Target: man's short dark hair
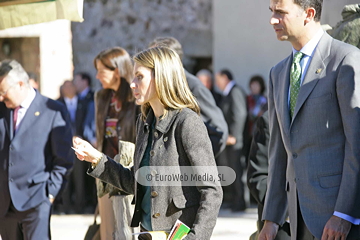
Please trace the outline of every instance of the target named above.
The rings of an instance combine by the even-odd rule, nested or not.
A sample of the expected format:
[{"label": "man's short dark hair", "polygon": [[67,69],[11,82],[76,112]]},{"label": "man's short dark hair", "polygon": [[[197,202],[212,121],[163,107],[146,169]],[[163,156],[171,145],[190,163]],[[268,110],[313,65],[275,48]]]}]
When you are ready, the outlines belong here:
[{"label": "man's short dark hair", "polygon": [[315,21],[319,22],[321,18],[321,16],[323,0],[294,0],[294,3],[302,7],[304,10],[308,8],[314,8],[316,10],[316,14],[314,18]]},{"label": "man's short dark hair", "polygon": [[90,75],[84,72],[80,72],[75,75],[79,75],[82,79],[87,81],[89,87],[90,85],[91,87],[91,79]]},{"label": "man's short dark hair", "polygon": [[223,69],[220,71],[220,75],[226,75],[229,80],[233,80],[233,76],[231,72],[227,69]]},{"label": "man's short dark hair", "polygon": [[149,43],[148,47],[160,46],[164,46],[174,50],[179,56],[181,60],[183,56],[183,52],[182,47],[179,41],[173,37],[158,37]]}]

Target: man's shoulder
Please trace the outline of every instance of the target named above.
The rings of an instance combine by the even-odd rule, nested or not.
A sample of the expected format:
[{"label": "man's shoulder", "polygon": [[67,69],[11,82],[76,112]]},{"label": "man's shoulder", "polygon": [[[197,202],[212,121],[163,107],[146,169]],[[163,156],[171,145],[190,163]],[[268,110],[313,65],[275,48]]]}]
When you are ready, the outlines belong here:
[{"label": "man's shoulder", "polygon": [[61,111],[66,110],[65,104],[58,100],[54,100],[39,93],[38,92],[34,100],[35,101],[39,103],[37,104],[41,104],[46,108],[50,110],[57,111]]}]

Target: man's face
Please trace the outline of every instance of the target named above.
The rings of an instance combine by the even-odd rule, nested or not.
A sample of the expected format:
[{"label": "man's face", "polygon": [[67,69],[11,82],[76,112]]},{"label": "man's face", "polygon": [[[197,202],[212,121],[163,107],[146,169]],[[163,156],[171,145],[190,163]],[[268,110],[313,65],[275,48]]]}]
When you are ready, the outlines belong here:
[{"label": "man's face", "polygon": [[272,13],[270,23],[273,27],[276,33],[278,40],[283,41],[289,41],[292,43],[296,42],[298,38],[302,37],[304,33],[305,22],[306,16],[306,12],[298,5],[293,2],[293,0],[270,0],[270,10]]},{"label": "man's face", "polygon": [[20,82],[14,83],[9,84],[7,80],[5,75],[5,77],[0,77],[0,102],[4,102],[7,108],[15,108],[19,106],[21,104],[22,98],[20,98],[21,94],[21,86]]},{"label": "man's face", "polygon": [[215,82],[217,87],[222,91],[224,91],[227,85],[228,81],[227,77],[225,76],[227,75],[222,75],[219,73],[218,72],[215,76]]},{"label": "man's face", "polygon": [[82,92],[87,86],[87,81],[83,79],[82,79],[81,75],[75,75],[73,82],[74,82],[77,92]]}]

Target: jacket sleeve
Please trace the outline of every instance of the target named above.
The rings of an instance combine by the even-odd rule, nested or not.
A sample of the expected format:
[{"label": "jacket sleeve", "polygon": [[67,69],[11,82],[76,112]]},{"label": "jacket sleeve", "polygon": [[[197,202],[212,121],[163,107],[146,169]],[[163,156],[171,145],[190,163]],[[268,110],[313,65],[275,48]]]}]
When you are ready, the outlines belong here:
[{"label": "jacket sleeve", "polygon": [[61,110],[57,111],[53,120],[51,134],[50,132],[50,137],[52,165],[52,169],[50,172],[50,177],[47,183],[47,192],[55,197],[59,192],[61,188],[65,182],[65,177],[68,170],[72,167],[75,156],[71,149],[72,143],[72,135],[69,116],[64,105]]},{"label": "jacket sleeve", "polygon": [[[181,134],[181,142],[185,152],[192,166],[200,166],[205,172],[208,168],[210,172],[215,172],[209,169],[215,169],[217,174],[215,160],[211,150],[211,144],[204,124],[196,114],[189,114],[180,125],[178,133]],[[204,182],[198,184],[197,188],[201,195],[200,200],[200,204],[193,226],[189,226],[191,231],[185,239],[187,240],[194,239],[210,239],[214,227],[216,223],[217,216],[219,211],[223,195],[221,185],[214,185]]]},{"label": "jacket sleeve", "polygon": [[230,120],[228,123],[229,130],[229,134],[235,137],[236,138],[236,142],[235,147],[241,150],[244,146],[244,137],[243,135],[247,119],[247,114],[246,97],[245,95],[240,88],[241,87],[234,86],[230,93],[228,97],[232,98],[231,99],[230,114]]},{"label": "jacket sleeve", "polygon": [[268,220],[281,225],[285,222],[285,218],[287,209],[286,181],[287,155],[280,131],[280,128],[274,103],[273,86],[273,82],[274,80],[272,74],[273,68],[270,73],[268,99],[269,129],[270,133],[269,146],[269,164],[267,184],[267,192],[265,197],[265,201],[262,220]]},{"label": "jacket sleeve", "polygon": [[343,165],[342,179],[340,185],[339,192],[335,207],[335,211],[348,215],[355,218],[360,218],[360,211],[359,207],[360,199],[360,130],[360,84],[360,67],[357,60],[360,59],[360,51],[353,51],[346,55],[339,69],[337,80],[337,93],[338,103],[340,108],[344,131],[346,139],[344,147],[345,153]]}]

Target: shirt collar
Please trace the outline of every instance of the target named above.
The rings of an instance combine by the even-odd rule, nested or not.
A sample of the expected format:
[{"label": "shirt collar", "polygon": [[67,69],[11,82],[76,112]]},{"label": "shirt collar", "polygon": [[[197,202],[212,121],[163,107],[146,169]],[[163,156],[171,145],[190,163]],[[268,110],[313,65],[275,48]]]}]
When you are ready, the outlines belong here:
[{"label": "shirt collar", "polygon": [[[317,45],[318,45],[319,42],[324,33],[324,31],[321,27],[316,34],[315,33],[314,37],[299,51],[306,55],[312,57]],[[298,51],[293,48],[292,47],[293,57],[295,53],[298,52]]]},{"label": "shirt collar", "polygon": [[77,103],[77,96],[74,96],[74,97],[70,99],[71,98],[64,97],[65,104],[66,103],[68,104],[73,103]]},{"label": "shirt collar", "polygon": [[32,87],[28,95],[25,99],[20,105],[22,108],[27,109],[29,108],[36,95],[36,92]]},{"label": "shirt collar", "polygon": [[231,90],[234,86],[235,85],[235,81],[233,80],[229,82],[226,86],[223,92],[223,95],[226,96],[228,95]]},{"label": "shirt collar", "polygon": [[[159,131],[163,133],[163,134],[167,132],[174,121],[177,115],[181,110],[179,109],[168,109],[166,116],[164,118],[160,119],[155,128]],[[145,121],[144,127],[144,131],[147,132],[149,131],[149,128],[152,123],[153,123],[155,116],[153,111],[152,108],[150,108]]]}]

